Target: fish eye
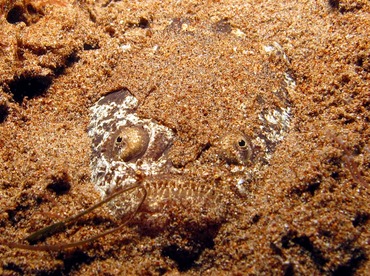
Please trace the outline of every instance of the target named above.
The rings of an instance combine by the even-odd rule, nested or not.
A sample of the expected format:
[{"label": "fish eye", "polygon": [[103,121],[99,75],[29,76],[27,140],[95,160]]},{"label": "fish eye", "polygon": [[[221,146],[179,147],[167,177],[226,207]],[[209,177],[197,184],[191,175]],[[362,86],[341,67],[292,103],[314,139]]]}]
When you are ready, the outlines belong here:
[{"label": "fish eye", "polygon": [[252,154],[252,147],[251,142],[248,137],[243,133],[239,131],[235,131],[229,133],[221,138],[220,143],[219,156],[223,159],[230,164],[235,164],[244,165],[248,163],[251,158]]},{"label": "fish eye", "polygon": [[149,141],[149,135],[147,131],[143,127],[137,126],[126,126],[120,129],[120,133],[116,136],[114,145],[113,146],[113,151],[116,155],[118,159],[125,162],[134,161],[144,155],[148,147]]},{"label": "fish eye", "polygon": [[247,144],[245,140],[241,138],[241,139],[238,140],[238,143],[239,147],[244,148],[246,148]]}]

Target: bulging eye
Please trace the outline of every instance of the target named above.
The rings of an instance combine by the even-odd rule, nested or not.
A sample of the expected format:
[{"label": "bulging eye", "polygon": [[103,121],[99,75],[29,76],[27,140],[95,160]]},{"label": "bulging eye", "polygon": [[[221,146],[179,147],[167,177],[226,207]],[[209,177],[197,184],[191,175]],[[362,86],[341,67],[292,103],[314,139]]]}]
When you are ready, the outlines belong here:
[{"label": "bulging eye", "polygon": [[247,142],[242,138],[238,140],[238,146],[243,149],[247,147]]},{"label": "bulging eye", "polygon": [[252,149],[250,140],[247,136],[240,132],[231,132],[226,135],[221,139],[220,144],[220,151],[219,156],[223,159],[230,164],[235,164],[244,165],[248,163],[252,156]]},{"label": "bulging eye", "polygon": [[117,159],[127,162],[136,160],[144,155],[148,147],[149,141],[149,135],[147,131],[143,127],[137,126],[126,126],[121,128],[119,133],[115,139],[115,142],[113,147],[113,151],[117,157]]}]

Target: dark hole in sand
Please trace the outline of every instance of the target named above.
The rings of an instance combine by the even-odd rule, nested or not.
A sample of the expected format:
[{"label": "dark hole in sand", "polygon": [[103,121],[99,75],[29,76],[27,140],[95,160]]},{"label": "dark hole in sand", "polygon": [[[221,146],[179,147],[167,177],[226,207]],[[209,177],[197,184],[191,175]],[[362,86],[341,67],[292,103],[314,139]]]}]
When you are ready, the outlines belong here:
[{"label": "dark hole in sand", "polygon": [[79,57],[77,52],[73,52],[65,58],[64,62],[60,67],[56,68],[54,72],[56,77],[57,77],[65,73],[65,70],[70,67],[74,64],[80,60],[80,57]]},{"label": "dark hole in sand", "polygon": [[87,51],[91,50],[95,50],[100,48],[98,44],[96,43],[84,43],[83,45],[83,49]]},{"label": "dark hole in sand", "polygon": [[80,250],[76,250],[76,251],[69,253],[62,253],[56,258],[63,261],[64,266],[50,274],[46,274],[49,275],[68,275],[75,270],[78,270],[79,267],[84,264],[89,264],[94,261],[95,257],[91,257],[86,253]]},{"label": "dark hole in sand", "polygon": [[28,13],[33,14],[37,14],[37,11],[33,5],[29,4],[26,6],[26,8],[28,12]]},{"label": "dark hole in sand", "polygon": [[216,226],[214,230],[212,227],[206,231],[197,234],[200,235],[193,238],[195,239],[189,241],[187,249],[175,244],[167,246],[162,249],[162,256],[167,257],[171,259],[176,262],[179,271],[183,272],[187,271],[193,267],[196,266],[196,262],[199,258],[203,251],[207,248],[214,248],[214,238],[218,230],[219,226]]},{"label": "dark hole in sand", "polygon": [[150,27],[150,23],[148,19],[147,21],[147,19],[142,17],[142,19],[141,17],[138,24],[139,28],[145,29]]},{"label": "dark hole in sand", "polygon": [[282,249],[287,249],[294,246],[298,246],[302,248],[308,255],[319,269],[323,269],[321,268],[329,261],[324,255],[320,249],[314,245],[314,243],[310,240],[308,236],[304,235],[298,236],[298,233],[294,231],[291,231],[281,238]]},{"label": "dark hole in sand", "polygon": [[64,179],[55,179],[54,181],[47,186],[47,190],[48,189],[54,192],[58,195],[62,195],[68,193],[71,187],[71,185],[68,180]]},{"label": "dark hole in sand", "polygon": [[26,17],[25,17],[23,8],[20,6],[15,6],[9,11],[6,17],[6,19],[9,23],[14,24],[16,24],[20,22],[25,22],[26,24],[27,20]]},{"label": "dark hole in sand", "polygon": [[329,0],[328,2],[330,7],[336,9],[340,8],[339,7],[339,0]]},{"label": "dark hole in sand", "polygon": [[0,104],[0,123],[3,123],[6,119],[9,113],[9,109],[7,105],[3,104]]},{"label": "dark hole in sand", "polygon": [[331,275],[335,276],[348,275],[355,275],[356,270],[358,269],[363,262],[363,261],[367,260],[367,257],[363,249],[359,248],[356,248],[352,250],[351,258],[346,262],[342,264],[341,264],[335,269]]},{"label": "dark hole in sand", "polygon": [[198,248],[198,250],[187,250],[182,248],[177,245],[172,245],[165,247],[162,251],[162,255],[168,257],[176,262],[176,263],[178,267],[179,271],[183,272],[189,270],[195,263],[195,262],[199,257],[201,252]]},{"label": "dark hole in sand", "polygon": [[[9,270],[15,273],[14,275],[24,275],[24,272],[22,268],[16,264],[12,262],[11,262],[4,264],[4,268],[7,270]],[[9,275],[11,275],[10,273]]]},{"label": "dark hole in sand", "polygon": [[362,212],[358,212],[360,213],[357,213],[352,223],[354,227],[359,227],[357,226],[365,225],[370,218],[370,214]]},{"label": "dark hole in sand", "polygon": [[52,83],[52,76],[19,76],[21,77],[16,77],[9,83],[9,87],[10,91],[13,95],[13,100],[19,103],[22,103],[25,97],[32,98],[45,94],[48,89]]}]

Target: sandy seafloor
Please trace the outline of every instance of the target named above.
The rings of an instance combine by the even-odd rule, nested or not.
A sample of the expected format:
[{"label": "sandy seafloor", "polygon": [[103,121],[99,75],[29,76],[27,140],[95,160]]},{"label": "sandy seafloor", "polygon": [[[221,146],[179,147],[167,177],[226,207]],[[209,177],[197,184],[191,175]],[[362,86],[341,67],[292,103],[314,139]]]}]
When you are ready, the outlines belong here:
[{"label": "sandy seafloor", "polygon": [[[182,273],[188,275],[272,275],[367,275],[370,270],[370,127],[370,2],[364,0],[294,1],[129,1],[11,0],[0,3],[0,275],[170,275]],[[27,244],[23,239],[30,233],[85,209],[101,199],[91,180],[92,139],[87,134],[90,117],[89,109],[101,96],[127,88],[139,101],[138,116],[154,120],[174,131],[176,139],[167,154],[173,169],[158,177],[144,179],[148,192],[147,205],[159,203],[155,212],[141,212],[123,229],[89,244],[58,251],[33,251],[8,247],[3,241]],[[240,131],[253,138],[259,130],[258,112],[282,104],[267,95],[281,84],[281,75],[287,72],[295,79],[296,86],[284,103],[289,109],[289,126],[280,142],[275,145],[269,160],[263,163],[257,155],[241,167],[219,157],[220,139],[229,132]],[[80,240],[123,223],[105,207],[37,244],[62,244]],[[287,58],[283,67],[277,60],[262,53],[265,45],[280,45]],[[159,190],[160,186],[175,193],[164,203]],[[248,168],[258,168],[252,173],[247,173]]]}]

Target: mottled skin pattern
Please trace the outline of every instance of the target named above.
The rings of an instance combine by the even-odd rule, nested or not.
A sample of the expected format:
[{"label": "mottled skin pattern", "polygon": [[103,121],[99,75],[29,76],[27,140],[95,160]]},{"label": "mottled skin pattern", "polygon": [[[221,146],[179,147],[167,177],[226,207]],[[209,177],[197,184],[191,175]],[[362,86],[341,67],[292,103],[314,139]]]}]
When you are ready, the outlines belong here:
[{"label": "mottled skin pattern", "polygon": [[[115,185],[140,184],[148,191],[148,197],[130,225],[115,215],[131,213],[124,206],[137,206],[138,189],[123,194],[108,208],[103,206],[62,231],[37,242],[37,246],[79,241],[123,224],[121,230],[91,243],[59,253],[19,251],[0,244],[0,274],[47,274],[168,275],[184,271],[191,275],[250,274],[320,275],[366,274],[369,270],[369,189],[369,107],[370,48],[368,39],[370,2],[354,0],[332,1],[109,1],[2,0],[0,43],[0,145],[0,210],[1,240],[23,242],[27,235],[56,221],[73,215],[94,204],[115,189]],[[122,147],[117,139],[124,129],[147,129],[138,119],[168,128],[173,134],[166,152],[158,151],[158,159],[167,160],[156,173],[153,166],[157,161],[146,162],[139,143],[130,149],[137,153],[120,161],[118,153],[94,169],[92,156],[107,156]],[[138,101],[133,110],[126,112],[137,121],[120,118],[123,124],[113,130],[113,122],[105,125],[107,137],[88,137],[86,129],[90,121],[90,109],[101,98],[107,102],[117,91],[128,91]],[[109,139],[99,148],[95,147],[100,138]],[[123,175],[115,183],[115,173]],[[297,92],[291,79],[297,79]],[[250,150],[243,141],[249,139]],[[239,147],[247,147],[240,155]]]},{"label": "mottled skin pattern", "polygon": [[128,90],[122,90],[110,94],[98,101],[96,106],[92,108],[93,115],[89,131],[89,135],[93,137],[93,153],[91,166],[93,170],[92,180],[96,183],[98,189],[104,194],[115,188],[118,185],[122,186],[125,183],[135,182],[135,175],[136,171],[143,171],[149,174],[156,174],[164,168],[168,168],[168,162],[165,158],[161,158],[171,144],[173,137],[172,131],[165,127],[157,124],[152,120],[148,119],[141,120],[135,113],[137,106],[137,100],[132,96]]},{"label": "mottled skin pattern", "polygon": [[[191,205],[194,200],[205,209],[214,209],[214,201],[219,195],[214,190],[201,183],[195,187],[190,187],[186,181],[175,176],[183,173],[178,169],[173,168],[168,153],[174,137],[173,132],[169,129],[156,123],[149,119],[139,119],[135,113],[137,101],[127,90],[121,90],[107,95],[97,102],[96,106],[92,107],[93,116],[89,130],[89,134],[93,137],[93,154],[91,163],[92,171],[92,179],[96,184],[97,189],[101,191],[103,196],[111,193],[121,187],[136,184],[138,172],[148,178],[142,183],[148,192],[148,197],[141,211],[149,214],[150,220],[155,220],[156,228],[165,226],[167,222],[162,216],[160,223],[156,215],[161,213],[169,205]],[[124,217],[130,214],[143,197],[140,189],[111,203],[110,206],[117,215]],[[218,213],[217,218],[224,214]],[[174,176],[169,178],[170,173]],[[213,200],[207,202],[208,198]]]},{"label": "mottled skin pattern", "polygon": [[[148,196],[141,212],[149,214],[143,219],[139,220],[139,224],[147,225],[146,221],[155,221],[148,224],[164,227],[170,222],[162,217],[171,216],[174,204],[190,210],[188,216],[200,211],[214,214],[204,221],[223,221],[225,214],[224,206],[228,203],[220,201],[215,206],[216,199],[226,194],[214,180],[209,180],[186,168],[188,163],[195,161],[201,166],[213,166],[218,163],[232,174],[238,175],[238,182],[231,183],[231,189],[242,195],[246,194],[246,183],[262,174],[274,152],[275,148],[289,130],[291,117],[289,94],[295,89],[295,83],[289,72],[289,61],[279,44],[273,43],[269,45],[262,45],[260,56],[277,65],[273,71],[263,62],[261,68],[257,67],[253,69],[262,71],[256,75],[259,83],[263,83],[267,90],[249,92],[241,99],[240,106],[234,107],[240,110],[240,115],[248,125],[242,124],[216,130],[200,148],[199,155],[186,157],[187,149],[179,150],[179,143],[182,139],[181,127],[168,120],[163,120],[160,114],[168,112],[160,109],[160,99],[154,99],[155,92],[148,95],[144,102],[158,105],[157,113],[152,113],[153,118],[144,118],[144,107],[127,88],[109,94],[99,100],[91,109],[91,122],[88,134],[93,138],[92,173],[92,180],[103,195],[109,194],[117,188],[135,183],[135,175],[139,173],[147,177],[142,184],[148,189]],[[140,200],[141,195],[129,195],[130,200],[117,200],[111,205],[113,210],[122,216]],[[203,51],[206,56],[209,45],[200,43],[194,46],[194,56],[186,57],[190,59],[199,59],[198,51]],[[237,36],[239,33],[233,35],[224,22],[214,25],[213,33],[227,32],[229,36]],[[168,28],[181,32],[185,23],[174,20]],[[219,113],[222,106],[215,107],[216,103],[211,101],[204,107]],[[187,177],[196,178],[196,186],[187,180]],[[234,78],[233,71],[229,77],[226,73],[223,78]],[[158,123],[157,120],[166,122],[167,127]],[[207,69],[199,66],[199,74]],[[200,82],[200,86],[206,86],[206,82]],[[158,216],[164,221],[159,224]],[[226,60],[238,57],[229,56]],[[195,140],[203,138],[199,136]]]}]

